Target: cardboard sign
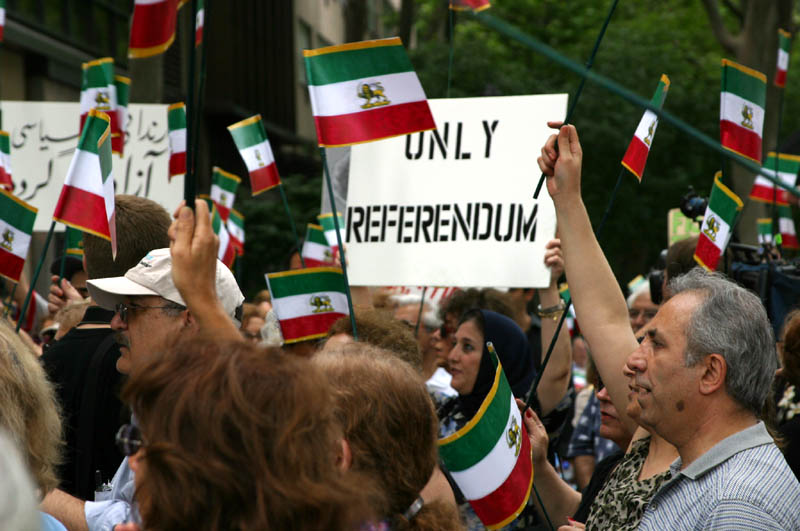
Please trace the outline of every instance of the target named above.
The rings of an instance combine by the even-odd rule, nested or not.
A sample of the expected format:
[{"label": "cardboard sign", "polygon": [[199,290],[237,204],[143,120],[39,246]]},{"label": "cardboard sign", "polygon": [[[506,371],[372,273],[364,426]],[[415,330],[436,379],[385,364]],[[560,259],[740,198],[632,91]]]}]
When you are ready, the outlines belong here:
[{"label": "cardboard sign", "polygon": [[698,223],[690,219],[683,214],[679,208],[673,208],[668,211],[668,244],[669,246],[678,241],[694,236],[700,235],[700,229]]},{"label": "cardboard sign", "polygon": [[352,147],[344,237],[347,243],[348,271],[352,285],[503,287],[546,287],[551,277],[543,262],[545,245],[555,234],[555,212],[546,188],[535,201],[532,196],[541,173],[535,159],[551,131],[545,122],[564,119],[568,95],[522,96],[429,100],[438,129]]},{"label": "cardboard sign", "polygon": [[[80,103],[62,102],[26,102],[4,101],[2,105],[3,128],[10,136],[12,177],[15,184],[14,194],[39,209],[34,227],[34,231],[47,231],[80,135],[79,127]],[[144,104],[133,104],[129,106],[129,115],[123,159],[113,154],[113,175],[116,193],[141,196],[154,200],[171,212],[183,198],[183,177],[175,177],[168,183],[168,163],[169,155],[166,105]],[[64,226],[58,222],[55,230],[63,232]]]}]

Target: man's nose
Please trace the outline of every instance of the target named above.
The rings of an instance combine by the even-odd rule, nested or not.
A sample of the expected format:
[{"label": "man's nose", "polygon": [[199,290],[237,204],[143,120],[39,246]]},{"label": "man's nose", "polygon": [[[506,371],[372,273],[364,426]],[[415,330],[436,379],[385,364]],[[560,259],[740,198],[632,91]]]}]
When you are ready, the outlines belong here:
[{"label": "man's nose", "polygon": [[637,372],[644,372],[647,367],[646,361],[639,348],[629,355],[623,368],[623,373],[627,376],[631,376]]},{"label": "man's nose", "polygon": [[115,312],[110,323],[111,329],[116,330],[122,330],[127,329],[127,324],[123,321],[119,312]]}]

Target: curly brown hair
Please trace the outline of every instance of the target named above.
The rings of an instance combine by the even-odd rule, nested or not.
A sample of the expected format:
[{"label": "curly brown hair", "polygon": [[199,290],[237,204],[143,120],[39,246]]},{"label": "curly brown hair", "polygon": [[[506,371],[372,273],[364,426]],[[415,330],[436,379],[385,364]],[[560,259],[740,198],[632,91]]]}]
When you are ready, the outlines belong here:
[{"label": "curly brown hair", "polygon": [[383,511],[394,530],[439,530],[462,529],[456,509],[440,501],[426,502],[420,512],[409,520],[402,515],[417,498],[433,474],[438,455],[437,442],[438,422],[432,401],[418,373],[391,352],[361,343],[344,345],[342,351],[318,353],[313,359],[313,363],[322,369],[332,383],[337,413],[353,455],[352,470],[364,473],[379,480],[386,497],[386,504]]},{"label": "curly brown hair", "polygon": [[166,353],[155,354],[134,368],[122,394],[137,416],[144,439],[144,474],[137,475],[137,501],[147,530],[351,529],[372,516],[367,514],[363,479],[343,475],[336,464],[342,433],[334,414],[330,388],[324,375],[306,360],[243,342],[189,339],[178,343]]},{"label": "curly brown hair", "polygon": [[792,384],[796,386],[800,386],[800,309],[795,309],[788,314],[785,319],[783,329],[782,343],[780,350],[784,369],[783,373],[785,378]]}]

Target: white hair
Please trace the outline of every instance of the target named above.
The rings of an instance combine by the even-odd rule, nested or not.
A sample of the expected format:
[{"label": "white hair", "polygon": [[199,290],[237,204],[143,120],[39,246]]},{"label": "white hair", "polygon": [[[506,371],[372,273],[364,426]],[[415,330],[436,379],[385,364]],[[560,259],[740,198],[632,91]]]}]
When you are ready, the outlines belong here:
[{"label": "white hair", "polygon": [[627,298],[627,305],[629,309],[633,306],[633,304],[638,297],[643,294],[646,294],[648,298],[652,300],[651,298],[649,281],[644,281],[639,284],[631,293]]}]

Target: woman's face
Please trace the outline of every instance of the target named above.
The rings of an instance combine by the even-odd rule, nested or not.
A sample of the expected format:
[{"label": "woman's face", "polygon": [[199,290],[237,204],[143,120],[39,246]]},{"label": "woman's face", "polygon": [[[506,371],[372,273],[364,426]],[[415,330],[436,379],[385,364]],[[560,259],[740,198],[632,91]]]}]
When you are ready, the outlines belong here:
[{"label": "woman's face", "polygon": [[452,376],[451,387],[461,395],[468,395],[474,389],[482,356],[484,336],[471,319],[461,324],[455,332],[453,347],[448,356],[448,370]]}]

